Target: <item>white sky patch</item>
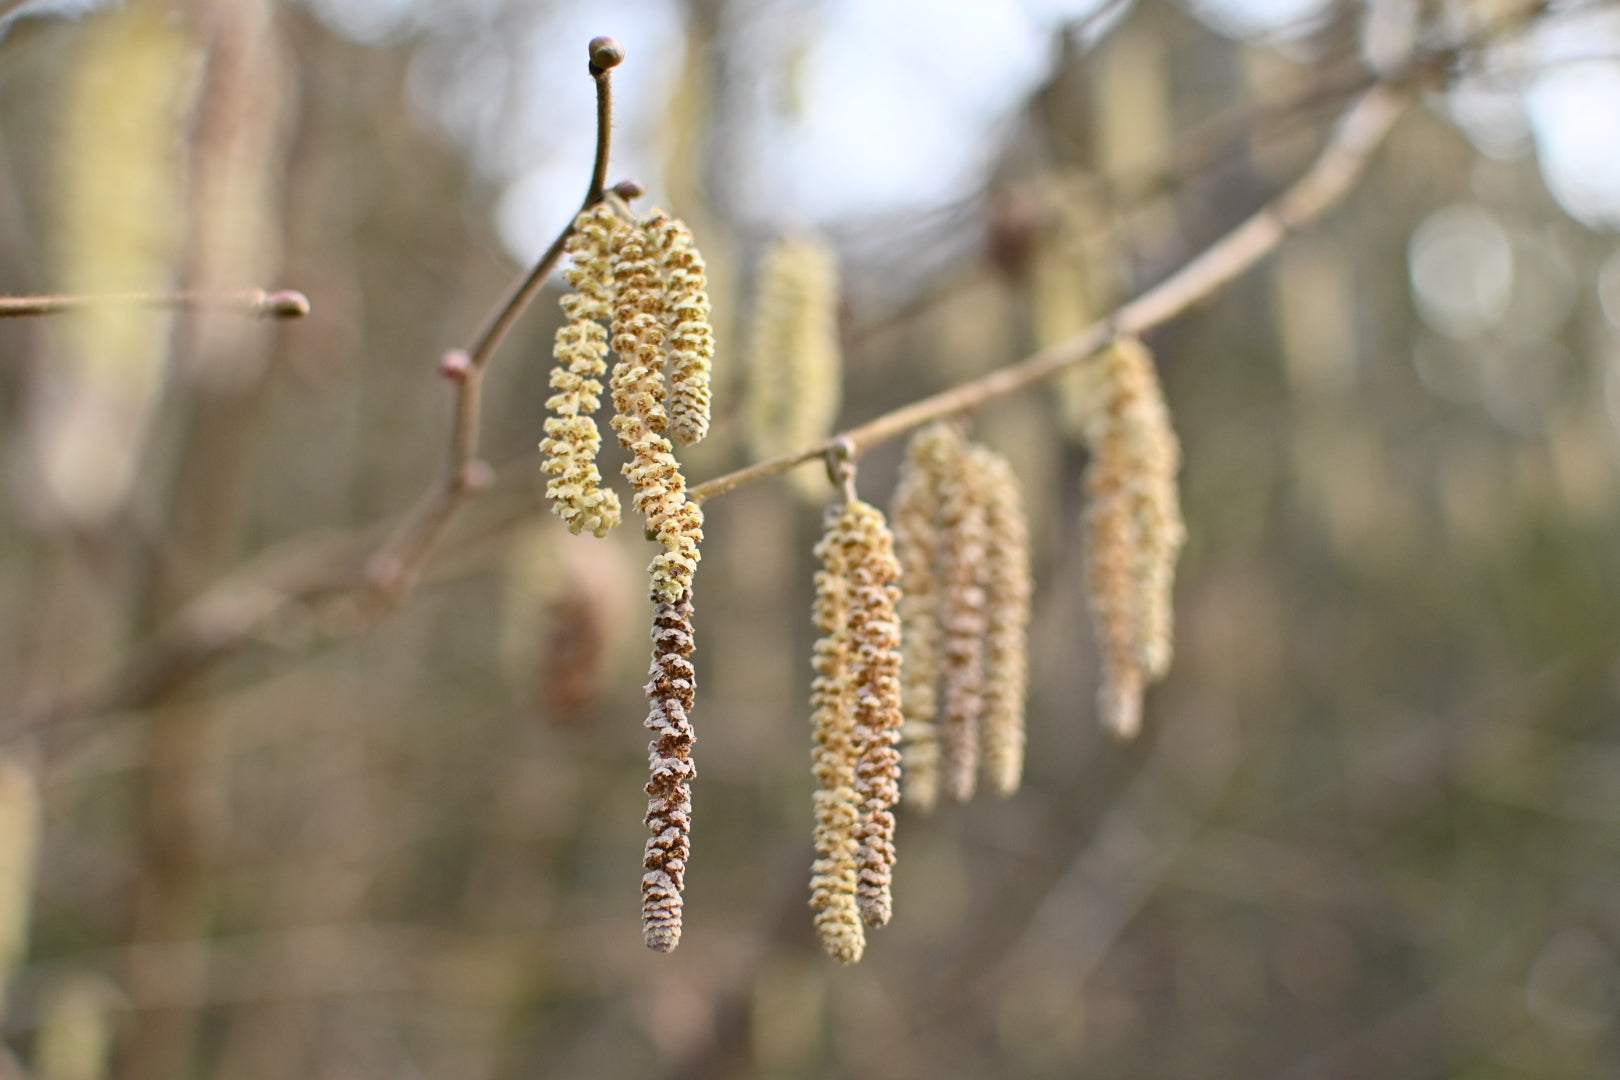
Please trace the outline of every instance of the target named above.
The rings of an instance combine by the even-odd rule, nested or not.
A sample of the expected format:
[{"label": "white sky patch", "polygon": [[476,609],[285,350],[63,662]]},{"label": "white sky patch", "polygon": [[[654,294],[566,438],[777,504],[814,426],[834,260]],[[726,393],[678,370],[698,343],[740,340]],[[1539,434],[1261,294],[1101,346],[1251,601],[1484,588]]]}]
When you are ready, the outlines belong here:
[{"label": "white sky patch", "polygon": [[1620,119],[1620,64],[1588,62],[1557,67],[1538,78],[1528,95],[1529,114],[1544,177],[1558,203],[1575,218],[1592,227],[1620,228]]},{"label": "white sky patch", "polygon": [[1230,37],[1299,36],[1316,28],[1327,15],[1333,0],[1190,0],[1189,7],[1198,18],[1213,29]]}]

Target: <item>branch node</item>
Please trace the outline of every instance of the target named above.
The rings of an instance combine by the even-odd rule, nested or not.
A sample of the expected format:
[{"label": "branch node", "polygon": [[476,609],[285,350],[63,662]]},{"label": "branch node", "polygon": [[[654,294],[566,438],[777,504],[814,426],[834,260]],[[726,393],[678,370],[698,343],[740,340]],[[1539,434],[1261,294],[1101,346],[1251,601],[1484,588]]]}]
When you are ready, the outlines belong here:
[{"label": "branch node", "polygon": [[470,355],[467,351],[459,348],[446,351],[440,361],[438,368],[440,376],[455,383],[464,383],[473,369]]},{"label": "branch node", "polygon": [[839,436],[824,453],[825,464],[829,481],[840,489],[845,503],[857,502],[855,487],[856,472],[855,459],[856,447],[854,441],[847,436]]},{"label": "branch node", "polygon": [[645,194],[645,188],[638,180],[627,178],[620,181],[611,188],[611,192],[627,202],[640,198]]}]

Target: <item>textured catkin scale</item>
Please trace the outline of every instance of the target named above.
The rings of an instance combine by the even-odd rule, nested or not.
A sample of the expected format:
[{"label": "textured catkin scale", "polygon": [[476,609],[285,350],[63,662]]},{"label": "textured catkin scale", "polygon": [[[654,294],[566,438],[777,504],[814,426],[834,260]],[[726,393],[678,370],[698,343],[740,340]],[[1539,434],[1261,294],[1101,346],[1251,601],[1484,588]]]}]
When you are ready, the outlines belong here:
[{"label": "textured catkin scale", "polygon": [[1143,688],[1167,673],[1172,653],[1172,592],[1175,562],[1186,536],[1175,483],[1181,454],[1149,352],[1133,339],[1119,342],[1102,360],[1106,392],[1100,412],[1088,429],[1092,459],[1085,476],[1085,585],[1103,653],[1099,708],[1104,725],[1119,737],[1130,738],[1140,729]]},{"label": "textured catkin scale", "polygon": [[893,539],[878,509],[857,500],[846,506],[840,528],[849,578],[849,637],[853,658],[851,669],[856,751],[855,786],[860,808],[857,899],[863,920],[870,926],[886,926],[892,914],[891,882],[895,859],[893,806],[899,801],[901,760],[897,745],[903,718],[901,708],[901,631],[896,610],[899,592],[895,584],[901,572],[893,552]]},{"label": "textured catkin scale", "polygon": [[636,438],[627,436],[627,426],[659,434],[667,428],[666,393],[663,377],[666,303],[657,265],[647,249],[658,244],[658,234],[643,224],[615,232],[612,249],[615,293],[612,314],[612,345],[619,358],[613,370],[611,385],[616,414],[613,422],[623,444],[630,446]]},{"label": "textured catkin scale", "polygon": [[899,614],[903,628],[902,690],[905,752],[904,795],[907,803],[926,813],[936,805],[939,791],[938,686],[941,671],[938,568],[940,541],[940,461],[948,456],[949,433],[937,424],[921,431],[910,440],[891,509],[896,554],[901,567]]},{"label": "textured catkin scale", "polygon": [[620,522],[622,513],[617,494],[602,487],[596,460],[601,439],[593,417],[599,407],[608,343],[606,330],[599,321],[611,317],[613,308],[612,241],[621,226],[609,207],[600,203],[579,214],[567,248],[574,262],[564,275],[575,289],[560,302],[568,320],[557,332],[554,350],[557,363],[549,382],[555,392],[546,405],[555,415],[545,422],[546,439],[540,446],[546,456],[543,469],[554,478],[547,483],[547,496],[572,532],[587,531],[601,537]]},{"label": "textured catkin scale", "polygon": [[941,511],[942,533],[940,567],[944,686],[940,726],[942,749],[942,787],[947,797],[964,802],[973,797],[980,758],[980,727],[984,702],[984,639],[986,628],[986,594],[983,577],[989,543],[983,486],[975,474],[975,465],[959,435],[947,428],[954,442],[942,442],[941,455],[950,454],[941,471]]},{"label": "textured catkin scale", "polygon": [[646,787],[649,800],[645,823],[652,834],[645,847],[643,886],[643,931],[647,947],[665,953],[677,946],[682,928],[682,891],[690,846],[691,799],[689,781],[696,775],[690,752],[694,738],[689,718],[695,695],[695,674],[689,658],[694,648],[691,621],[692,609],[689,592],[673,603],[661,602],[656,607],[653,631],[654,657],[646,691],[652,705],[645,724],[655,735],[649,746],[650,779]]},{"label": "textured catkin scale", "polygon": [[1021,784],[1025,742],[1025,701],[1028,677],[1027,639],[1032,590],[1027,519],[1015,476],[1007,459],[982,446],[971,451],[985,496],[987,533],[992,538],[986,560],[986,670],[983,736],[984,774],[990,789],[999,796],[1011,795]]},{"label": "textured catkin scale", "polygon": [[812,867],[811,902],[817,934],[826,952],[842,963],[855,963],[864,954],[865,936],[857,897],[860,817],[859,798],[855,789],[858,748],[856,743],[850,621],[851,583],[841,514],[830,514],[826,532],[814,550],[823,567],[815,575],[816,594],[811,615],[819,636],[811,659],[815,675],[812,685],[812,766],[818,788],[813,799],[815,860]]}]

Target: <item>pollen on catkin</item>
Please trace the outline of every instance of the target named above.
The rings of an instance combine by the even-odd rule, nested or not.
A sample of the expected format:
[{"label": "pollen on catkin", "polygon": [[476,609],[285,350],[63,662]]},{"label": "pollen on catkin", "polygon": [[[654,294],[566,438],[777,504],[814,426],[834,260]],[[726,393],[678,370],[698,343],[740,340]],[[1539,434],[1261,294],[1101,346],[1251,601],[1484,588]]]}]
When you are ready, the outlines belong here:
[{"label": "pollen on catkin", "polygon": [[549,383],[556,392],[546,403],[555,415],[545,422],[546,439],[540,444],[546,458],[542,469],[554,477],[547,483],[547,496],[572,532],[588,531],[602,537],[622,520],[618,494],[602,487],[596,460],[601,440],[593,417],[599,406],[608,344],[606,328],[599,321],[613,316],[612,244],[614,236],[624,228],[606,203],[598,203],[579,214],[567,248],[574,262],[564,275],[575,290],[560,301],[568,320],[557,332],[554,350],[557,363]]},{"label": "pollen on catkin", "polygon": [[904,796],[907,803],[927,812],[937,804],[939,786],[938,687],[941,673],[938,564],[941,540],[939,522],[942,477],[955,456],[955,435],[946,425],[936,424],[920,430],[909,442],[891,509],[896,554],[901,567],[899,613],[903,628],[902,696],[904,720]]},{"label": "pollen on catkin", "polygon": [[649,746],[651,776],[645,790],[650,797],[645,822],[652,834],[645,846],[643,885],[643,929],[646,946],[660,952],[669,952],[678,944],[682,928],[682,892],[685,868],[690,852],[691,799],[689,782],[696,774],[690,755],[694,736],[688,715],[694,703],[695,675],[689,658],[694,648],[691,620],[692,610],[689,591],[675,602],[658,602],[653,627],[654,657],[646,693],[653,704],[645,724],[655,735]]},{"label": "pollen on catkin", "polygon": [[943,696],[939,725],[942,748],[942,783],[946,795],[957,801],[968,801],[974,793],[980,758],[980,726],[984,702],[984,638],[987,626],[986,599],[983,576],[989,544],[986,518],[987,498],[974,459],[953,429],[947,429],[955,441],[954,458],[941,473],[941,514],[942,534],[940,560]]},{"label": "pollen on catkin", "polygon": [[[824,242],[809,236],[791,236],[778,239],[766,254],[759,269],[759,286],[745,354],[748,374],[744,433],[751,453],[758,459],[780,456],[827,437],[841,407],[842,359],[837,329],[838,275],[835,255]],[[793,482],[813,485],[802,489],[822,498],[826,485],[810,470],[795,472]]]},{"label": "pollen on catkin", "polygon": [[654,240],[654,252],[665,283],[665,320],[668,345],[669,433],[681,444],[695,444],[708,433],[711,407],[711,378],[714,344],[704,262],[685,223],[654,210],[647,227]]},{"label": "pollen on catkin", "polygon": [[859,759],[853,703],[855,687],[849,613],[852,588],[840,512],[829,511],[827,530],[814,550],[822,565],[815,575],[816,593],[811,617],[820,635],[811,658],[815,674],[811,689],[812,765],[818,787],[813,797],[815,860],[812,867],[810,902],[817,934],[826,952],[844,964],[857,962],[864,952],[865,937],[858,899],[861,813],[855,781]]},{"label": "pollen on catkin", "polygon": [[1101,359],[1107,393],[1088,435],[1092,458],[1085,477],[1087,502],[1084,514],[1086,588],[1103,655],[1098,705],[1103,724],[1119,737],[1130,738],[1140,729],[1143,690],[1166,673],[1172,657],[1172,592],[1175,563],[1186,535],[1175,481],[1181,454],[1150,353],[1138,340],[1120,340]]},{"label": "pollen on catkin", "polygon": [[1028,525],[1016,478],[1006,458],[984,447],[974,447],[971,452],[986,499],[986,529],[991,539],[985,565],[986,593],[985,681],[983,729],[983,760],[985,777],[991,790],[1002,797],[1014,793],[1021,784],[1025,742],[1025,701],[1028,677],[1027,639],[1032,591]]},{"label": "pollen on catkin", "polygon": [[857,899],[863,920],[870,926],[886,926],[892,914],[891,882],[895,860],[893,807],[900,799],[901,756],[897,748],[903,718],[901,708],[901,629],[896,610],[900,567],[894,556],[893,539],[879,509],[855,499],[846,504],[839,527],[849,581],[849,639],[853,657],[851,672],[856,750],[855,785],[860,810]]}]

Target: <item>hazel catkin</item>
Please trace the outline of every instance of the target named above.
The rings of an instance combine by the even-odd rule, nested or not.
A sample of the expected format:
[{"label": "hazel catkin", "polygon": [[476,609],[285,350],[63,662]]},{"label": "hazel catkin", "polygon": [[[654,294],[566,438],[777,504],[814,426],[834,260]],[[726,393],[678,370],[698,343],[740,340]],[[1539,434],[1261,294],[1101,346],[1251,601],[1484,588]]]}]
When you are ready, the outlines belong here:
[{"label": "hazel catkin", "polygon": [[1028,629],[1032,591],[1028,526],[1016,478],[1007,459],[980,445],[970,450],[985,498],[987,534],[991,537],[985,564],[986,612],[984,711],[982,730],[983,765],[986,780],[993,793],[1005,796],[1017,791],[1022,777],[1025,740],[1025,702],[1028,678]]},{"label": "hazel catkin", "polygon": [[547,496],[572,532],[588,531],[602,537],[622,520],[618,495],[602,486],[596,460],[601,441],[593,416],[599,407],[608,346],[606,329],[599,321],[613,314],[612,240],[622,226],[606,203],[599,203],[579,214],[567,248],[574,262],[564,275],[575,290],[560,301],[568,320],[557,332],[554,351],[557,362],[549,383],[556,392],[546,404],[555,414],[544,423],[547,437],[540,445],[546,457],[543,469],[554,477],[547,483]]},{"label": "hazel catkin", "polygon": [[1092,457],[1085,476],[1087,503],[1084,515],[1086,588],[1103,655],[1098,705],[1103,724],[1118,737],[1130,738],[1140,729],[1143,689],[1168,671],[1172,652],[1172,594],[1174,567],[1186,535],[1175,481],[1181,454],[1150,353],[1137,339],[1123,339],[1101,357],[1102,403],[1087,431]]}]

